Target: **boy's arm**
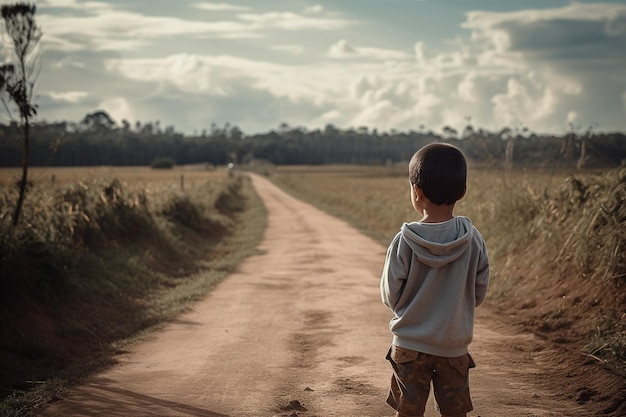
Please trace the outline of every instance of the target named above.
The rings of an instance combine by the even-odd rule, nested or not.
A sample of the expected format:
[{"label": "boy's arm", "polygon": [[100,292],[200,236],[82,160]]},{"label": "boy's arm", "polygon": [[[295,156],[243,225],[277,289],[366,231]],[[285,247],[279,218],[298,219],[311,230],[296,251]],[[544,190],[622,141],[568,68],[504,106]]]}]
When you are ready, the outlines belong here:
[{"label": "boy's arm", "polygon": [[485,243],[482,240],[482,247],[479,260],[478,267],[475,284],[476,306],[482,304],[486,297],[490,276],[490,265]]},{"label": "boy's arm", "polygon": [[402,293],[407,276],[408,269],[400,251],[401,240],[401,233],[398,233],[388,248],[381,279],[380,286],[381,297],[384,304],[394,311]]}]

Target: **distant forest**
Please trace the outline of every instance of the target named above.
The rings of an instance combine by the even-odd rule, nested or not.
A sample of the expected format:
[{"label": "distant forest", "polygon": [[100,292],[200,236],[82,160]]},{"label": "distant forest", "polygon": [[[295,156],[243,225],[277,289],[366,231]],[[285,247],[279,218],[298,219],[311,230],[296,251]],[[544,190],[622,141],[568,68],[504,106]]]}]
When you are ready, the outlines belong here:
[{"label": "distant forest", "polygon": [[[328,124],[324,129],[308,130],[283,123],[275,130],[260,134],[247,135],[235,126],[213,127],[199,134],[185,135],[170,127],[162,128],[159,122],[137,123],[133,125],[124,120],[119,125],[104,111],[87,114],[79,123],[61,122],[41,122],[31,125],[30,166],[148,166],[156,160],[167,158],[179,165],[198,164],[223,165],[228,163],[245,164],[254,161],[265,161],[278,165],[304,165],[349,164],[382,165],[408,161],[417,149],[430,142],[448,142],[460,147],[474,166],[556,167],[593,167],[616,166],[626,162],[626,136],[622,133],[604,133],[574,130],[561,136],[540,136],[526,131],[505,128],[495,133],[467,126],[460,132],[445,126],[440,135],[423,129],[405,132],[394,131],[381,133],[365,128],[342,130]],[[16,123],[0,126],[0,166],[7,167],[20,166],[22,158],[22,143]]]}]

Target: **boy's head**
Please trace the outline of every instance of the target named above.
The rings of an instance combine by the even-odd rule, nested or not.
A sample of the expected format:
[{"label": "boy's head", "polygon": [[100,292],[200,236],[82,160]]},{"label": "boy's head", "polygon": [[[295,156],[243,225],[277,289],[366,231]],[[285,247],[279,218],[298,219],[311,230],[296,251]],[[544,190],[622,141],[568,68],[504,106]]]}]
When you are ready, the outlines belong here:
[{"label": "boy's head", "polygon": [[459,149],[452,145],[441,143],[433,143],[423,147],[414,154],[409,165],[409,177],[411,185],[421,188],[426,198],[436,205],[452,205],[464,196],[466,188],[467,167],[465,157]]}]

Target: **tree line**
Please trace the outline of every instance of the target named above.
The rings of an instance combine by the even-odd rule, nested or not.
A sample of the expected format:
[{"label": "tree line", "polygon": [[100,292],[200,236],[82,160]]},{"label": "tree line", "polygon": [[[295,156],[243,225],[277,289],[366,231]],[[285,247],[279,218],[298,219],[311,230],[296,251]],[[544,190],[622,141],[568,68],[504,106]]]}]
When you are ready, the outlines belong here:
[{"label": "tree line", "polygon": [[[162,129],[159,122],[131,125],[125,121],[119,126],[106,112],[98,111],[87,115],[79,123],[61,122],[50,123],[41,122],[31,125],[30,166],[145,166],[160,158],[169,158],[179,165],[196,164],[224,165],[228,163],[245,164],[258,159],[279,165],[369,164],[376,165],[406,162],[419,147],[431,142],[450,142],[461,148],[473,164],[482,166],[561,167],[587,167],[618,166],[626,160],[626,136],[621,133],[568,132],[562,135],[539,135],[505,128],[496,132],[468,127],[459,136],[452,128],[444,128],[442,135],[431,131],[383,132],[366,128],[342,129],[329,125],[322,129],[309,130],[299,127],[290,127],[284,123],[270,132],[247,135],[235,126],[212,126],[210,130],[195,135],[184,135],[170,126]],[[10,167],[19,165],[22,152],[17,124],[11,123],[7,125],[0,124],[0,166]]]}]

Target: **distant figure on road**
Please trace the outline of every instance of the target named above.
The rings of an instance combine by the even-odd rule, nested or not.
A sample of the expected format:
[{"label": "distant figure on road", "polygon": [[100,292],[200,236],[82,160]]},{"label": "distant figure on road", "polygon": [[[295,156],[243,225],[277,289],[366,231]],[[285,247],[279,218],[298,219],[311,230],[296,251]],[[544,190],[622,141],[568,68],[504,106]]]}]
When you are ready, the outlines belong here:
[{"label": "distant figure on road", "polygon": [[473,338],[475,308],[484,301],[489,283],[489,261],[485,243],[481,235],[468,218],[453,215],[454,204],[466,194],[467,167],[465,158],[459,149],[451,145],[433,142],[414,153],[409,165],[410,194],[413,207],[422,217],[420,221],[404,223],[388,248],[380,285],[382,300],[394,314],[389,325],[394,338],[387,357],[394,369],[387,403],[396,410],[396,417],[423,416],[432,381],[436,402],[443,416],[464,416],[473,409],[469,388],[469,368],[476,367],[467,349]]}]

